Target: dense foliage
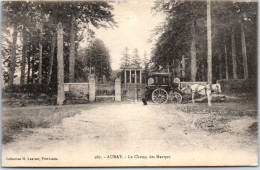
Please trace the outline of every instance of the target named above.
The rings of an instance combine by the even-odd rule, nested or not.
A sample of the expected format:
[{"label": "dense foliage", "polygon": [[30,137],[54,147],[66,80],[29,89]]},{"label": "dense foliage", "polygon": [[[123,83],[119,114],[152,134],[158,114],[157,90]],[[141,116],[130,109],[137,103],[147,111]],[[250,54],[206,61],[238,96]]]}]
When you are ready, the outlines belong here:
[{"label": "dense foliage", "polygon": [[[168,67],[170,72],[173,72],[183,61],[183,56],[187,64],[184,69],[186,72],[185,77],[180,78],[184,80],[201,81],[207,81],[207,9],[207,1],[189,1],[173,0],[167,1],[159,0],[155,2],[153,9],[156,13],[162,13],[166,15],[165,21],[155,29],[154,33],[155,35],[160,34],[160,35],[153,49],[152,60],[154,64],[154,70],[166,69]],[[256,76],[257,70],[257,40],[255,35],[257,35],[257,2],[243,2],[211,1],[212,39],[213,67],[212,65],[214,83],[217,79],[230,78],[236,79],[239,78],[251,78]]]},{"label": "dense foliage", "polygon": [[[16,1],[6,1],[2,3],[2,33],[3,37],[2,44],[2,53],[3,65],[2,69],[4,82],[11,86],[14,82],[14,77],[19,75],[21,72],[20,80],[20,84],[53,84],[57,83],[57,45],[56,40],[57,25],[60,21],[63,25],[64,35],[63,33],[64,58],[65,82],[76,82],[80,79],[82,79],[78,73],[85,68],[78,58],[79,43],[83,37],[84,30],[88,29],[88,33],[94,34],[94,32],[88,28],[90,24],[97,28],[102,27],[110,27],[116,24],[113,19],[113,14],[110,12],[113,11],[113,7],[106,2],[97,1],[81,2],[70,2]],[[109,79],[109,74],[105,76]]]}]

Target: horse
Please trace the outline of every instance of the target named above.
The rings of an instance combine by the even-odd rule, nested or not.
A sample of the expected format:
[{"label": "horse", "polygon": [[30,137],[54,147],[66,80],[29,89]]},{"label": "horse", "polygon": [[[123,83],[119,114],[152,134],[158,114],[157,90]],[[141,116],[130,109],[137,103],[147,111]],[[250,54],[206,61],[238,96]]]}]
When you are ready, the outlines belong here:
[{"label": "horse", "polygon": [[191,85],[190,88],[192,96],[192,101],[193,105],[195,103],[194,96],[195,98],[195,93],[202,95],[206,95],[208,100],[208,105],[211,106],[212,106],[211,102],[212,98],[211,94],[213,93],[211,92],[216,93],[221,93],[221,87],[219,83],[215,84],[211,84],[213,85],[208,84],[204,86],[203,85],[195,84]]}]

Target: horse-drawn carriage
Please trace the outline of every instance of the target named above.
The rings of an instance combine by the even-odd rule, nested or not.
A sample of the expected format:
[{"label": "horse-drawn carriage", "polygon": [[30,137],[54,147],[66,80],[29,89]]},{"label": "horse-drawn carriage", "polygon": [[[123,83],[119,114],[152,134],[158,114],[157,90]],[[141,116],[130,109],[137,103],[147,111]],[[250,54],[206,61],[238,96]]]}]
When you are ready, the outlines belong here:
[{"label": "horse-drawn carriage", "polygon": [[145,92],[145,99],[151,99],[154,103],[161,104],[165,103],[168,101],[176,103],[187,102],[191,99],[193,103],[195,102],[194,98],[197,97],[205,96],[204,99],[207,98],[208,100],[208,104],[211,105],[211,96],[212,92],[215,93],[221,93],[221,91],[220,84],[207,85],[193,84],[189,87],[184,90],[185,89],[180,89],[180,79],[178,78],[173,78],[172,74],[170,73],[161,73],[153,72],[149,74],[149,77],[147,85]]},{"label": "horse-drawn carriage", "polygon": [[149,76],[148,83],[146,88],[145,95],[146,99],[151,99],[153,102],[158,104],[165,103],[168,101],[179,103],[183,102],[182,101],[183,95],[182,97],[183,93],[184,92],[180,91],[179,86],[180,83],[178,78],[173,79],[171,74],[169,73],[160,73],[152,72],[154,73],[150,73]]}]

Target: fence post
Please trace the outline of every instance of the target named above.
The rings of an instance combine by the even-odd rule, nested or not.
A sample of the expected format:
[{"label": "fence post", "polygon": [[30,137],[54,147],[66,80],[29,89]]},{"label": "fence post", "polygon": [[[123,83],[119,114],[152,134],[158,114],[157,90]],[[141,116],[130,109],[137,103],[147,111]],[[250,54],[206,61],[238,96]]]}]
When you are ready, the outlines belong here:
[{"label": "fence post", "polygon": [[90,78],[89,81],[89,101],[91,102],[95,101],[95,79],[94,78]]},{"label": "fence post", "polygon": [[115,101],[121,101],[121,79],[119,78],[118,77],[115,81]]}]

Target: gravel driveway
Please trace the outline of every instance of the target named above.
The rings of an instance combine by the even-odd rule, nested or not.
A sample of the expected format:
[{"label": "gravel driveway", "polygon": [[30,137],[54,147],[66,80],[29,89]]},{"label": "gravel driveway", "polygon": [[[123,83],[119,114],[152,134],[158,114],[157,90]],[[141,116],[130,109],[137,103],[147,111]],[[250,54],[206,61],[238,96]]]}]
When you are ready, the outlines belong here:
[{"label": "gravel driveway", "polygon": [[[81,110],[81,113],[69,118],[64,118],[62,122],[50,128],[26,129],[18,135],[15,141],[2,146],[2,161],[4,166],[91,166],[144,166],[148,165],[153,166],[165,166],[169,165],[173,166],[226,165],[256,165],[257,161],[257,140],[249,137],[245,134],[246,128],[256,120],[252,118],[245,118],[229,122],[228,126],[231,130],[221,133],[209,133],[195,125],[202,120],[205,115],[195,114],[188,114],[176,109],[176,106],[169,104],[161,105],[149,104],[145,107],[140,103],[99,103],[95,108],[87,110]],[[13,158],[22,160],[9,160]]]}]

